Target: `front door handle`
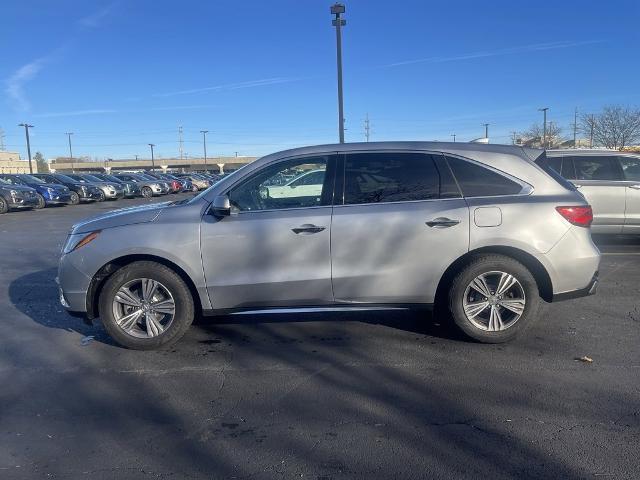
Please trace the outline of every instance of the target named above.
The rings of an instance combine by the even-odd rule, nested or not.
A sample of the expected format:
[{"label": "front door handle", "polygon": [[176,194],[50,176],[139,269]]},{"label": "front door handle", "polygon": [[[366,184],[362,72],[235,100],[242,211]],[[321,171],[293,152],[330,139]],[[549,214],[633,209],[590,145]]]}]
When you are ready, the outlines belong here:
[{"label": "front door handle", "polygon": [[640,184],[636,184],[634,185],[630,185],[629,188],[637,190],[640,190]]},{"label": "front door handle", "polygon": [[430,227],[439,228],[446,228],[454,226],[461,222],[458,220],[450,219],[446,217],[439,217],[425,223]]},{"label": "front door handle", "polygon": [[292,228],[292,231],[296,234],[308,235],[318,233],[324,230],[327,227],[322,226],[318,226],[311,224],[304,224],[298,227]]}]

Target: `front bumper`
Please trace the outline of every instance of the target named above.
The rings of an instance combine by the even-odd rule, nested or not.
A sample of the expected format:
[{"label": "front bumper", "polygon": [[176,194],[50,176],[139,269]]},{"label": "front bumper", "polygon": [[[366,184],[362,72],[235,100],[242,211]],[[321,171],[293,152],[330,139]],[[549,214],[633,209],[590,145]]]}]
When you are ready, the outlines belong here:
[{"label": "front bumper", "polygon": [[45,197],[45,203],[48,205],[54,205],[67,204],[71,203],[71,193],[59,193],[61,194],[55,193],[57,194],[51,194],[47,197]]},{"label": "front bumper", "polygon": [[99,200],[101,198],[99,190],[92,190],[85,193],[81,191],[77,192],[81,201],[83,201],[90,202]]},{"label": "front bumper", "polygon": [[32,195],[27,196],[22,196],[24,195],[13,197],[8,198],[8,208],[11,209],[34,208],[38,205],[38,200],[34,193],[33,197]]},{"label": "front bumper", "polygon": [[106,199],[115,199],[124,198],[124,192],[123,190],[119,190],[103,189],[104,194]]}]

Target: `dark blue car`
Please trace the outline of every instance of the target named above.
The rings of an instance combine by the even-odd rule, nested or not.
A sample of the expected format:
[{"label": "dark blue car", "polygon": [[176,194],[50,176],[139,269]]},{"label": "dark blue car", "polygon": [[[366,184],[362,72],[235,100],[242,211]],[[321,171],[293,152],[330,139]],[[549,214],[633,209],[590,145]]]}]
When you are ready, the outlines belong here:
[{"label": "dark blue car", "polygon": [[26,174],[1,174],[0,178],[13,185],[26,186],[35,189],[37,194],[38,205],[34,208],[43,208],[48,205],[66,205],[71,203],[71,191],[66,186],[55,184],[50,184],[39,178]]}]

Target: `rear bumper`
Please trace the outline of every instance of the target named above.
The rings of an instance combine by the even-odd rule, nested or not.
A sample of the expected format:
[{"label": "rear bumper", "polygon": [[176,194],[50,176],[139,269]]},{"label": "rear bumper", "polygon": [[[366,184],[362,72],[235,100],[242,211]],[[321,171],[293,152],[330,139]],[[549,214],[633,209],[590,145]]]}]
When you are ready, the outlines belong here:
[{"label": "rear bumper", "polygon": [[552,302],[555,302],[573,299],[594,295],[596,292],[599,281],[598,276],[598,272],[596,272],[591,281],[587,287],[580,289],[576,290],[553,295]]}]

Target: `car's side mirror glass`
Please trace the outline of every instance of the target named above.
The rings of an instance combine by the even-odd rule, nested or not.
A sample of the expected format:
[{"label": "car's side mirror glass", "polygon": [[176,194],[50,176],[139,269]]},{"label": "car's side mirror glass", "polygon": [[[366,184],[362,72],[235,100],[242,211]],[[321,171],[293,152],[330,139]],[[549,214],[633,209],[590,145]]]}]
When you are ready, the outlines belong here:
[{"label": "car's side mirror glass", "polygon": [[220,195],[215,197],[211,206],[210,210],[211,214],[215,216],[220,218],[231,214],[231,209],[229,197],[226,195]]}]

